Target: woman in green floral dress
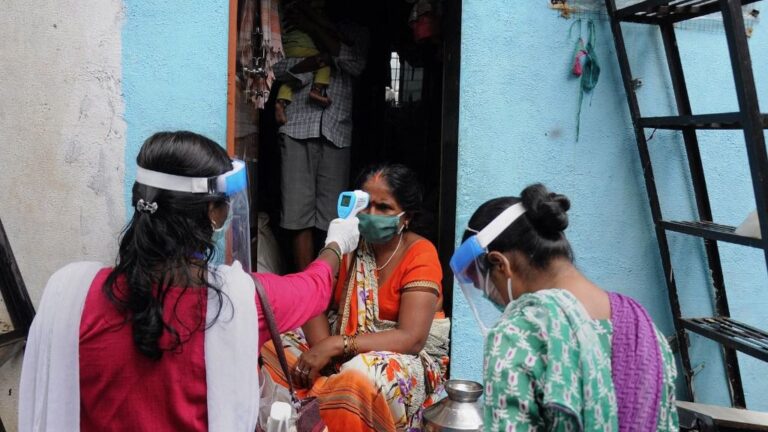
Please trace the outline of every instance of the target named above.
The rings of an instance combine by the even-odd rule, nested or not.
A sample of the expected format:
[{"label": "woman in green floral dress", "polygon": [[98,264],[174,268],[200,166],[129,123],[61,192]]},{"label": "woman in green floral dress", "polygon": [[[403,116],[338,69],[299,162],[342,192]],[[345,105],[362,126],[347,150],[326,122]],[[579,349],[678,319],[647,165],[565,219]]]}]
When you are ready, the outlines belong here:
[{"label": "woman in green floral dress", "polygon": [[523,190],[520,198],[509,197],[493,199],[482,205],[471,218],[461,246],[454,255],[451,266],[478,319],[492,315],[478,310],[481,295],[504,311],[490,328],[481,327],[486,335],[484,355],[484,429],[490,431],[678,431],[678,421],[674,401],[675,364],[666,340],[640,305],[629,297],[604,291],[586,278],[574,267],[571,247],[563,232],[568,225],[567,211],[571,204],[565,196],[551,193],[542,185],[532,185]]}]

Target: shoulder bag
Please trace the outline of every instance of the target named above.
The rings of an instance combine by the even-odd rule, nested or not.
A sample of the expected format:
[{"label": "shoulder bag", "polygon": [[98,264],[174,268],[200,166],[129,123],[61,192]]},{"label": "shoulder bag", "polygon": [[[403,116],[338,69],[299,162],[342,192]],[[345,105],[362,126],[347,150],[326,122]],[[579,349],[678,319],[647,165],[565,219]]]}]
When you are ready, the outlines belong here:
[{"label": "shoulder bag", "polygon": [[321,432],[328,430],[320,415],[319,402],[315,397],[310,397],[299,399],[296,394],[293,385],[281,338],[279,334],[273,312],[263,288],[257,278],[253,277],[257,294],[260,300],[263,314],[268,326],[273,344],[283,372],[288,384],[288,388],[295,411],[293,415],[295,419],[296,432]]}]

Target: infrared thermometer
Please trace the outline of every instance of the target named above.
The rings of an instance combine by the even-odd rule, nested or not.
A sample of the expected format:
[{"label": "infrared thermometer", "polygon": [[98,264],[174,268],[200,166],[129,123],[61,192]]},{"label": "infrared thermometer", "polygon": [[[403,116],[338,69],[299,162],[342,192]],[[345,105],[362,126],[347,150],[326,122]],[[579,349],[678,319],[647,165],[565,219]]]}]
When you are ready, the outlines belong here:
[{"label": "infrared thermometer", "polygon": [[355,190],[353,191],[345,191],[340,194],[337,205],[337,209],[338,217],[344,219],[349,219],[353,217],[368,206],[369,202],[369,194],[361,190]]}]

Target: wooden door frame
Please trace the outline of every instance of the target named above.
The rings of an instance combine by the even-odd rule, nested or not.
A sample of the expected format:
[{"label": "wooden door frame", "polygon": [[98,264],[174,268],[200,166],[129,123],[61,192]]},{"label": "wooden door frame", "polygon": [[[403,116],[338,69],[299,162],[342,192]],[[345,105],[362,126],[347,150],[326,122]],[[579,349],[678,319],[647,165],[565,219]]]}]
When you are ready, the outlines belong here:
[{"label": "wooden door frame", "polygon": [[229,155],[234,157],[235,145],[236,97],[236,72],[237,43],[238,35],[237,31],[238,25],[237,21],[238,15],[238,0],[229,0],[229,7],[228,51],[227,84],[226,148]]},{"label": "wooden door frame", "polygon": [[460,88],[461,34],[462,0],[446,0],[444,4],[443,30],[443,81],[440,170],[438,236],[438,243],[437,247],[444,275],[442,283],[444,296],[443,306],[447,316],[452,316],[453,294],[453,276],[448,263],[456,247],[457,178],[458,170],[459,116]]}]

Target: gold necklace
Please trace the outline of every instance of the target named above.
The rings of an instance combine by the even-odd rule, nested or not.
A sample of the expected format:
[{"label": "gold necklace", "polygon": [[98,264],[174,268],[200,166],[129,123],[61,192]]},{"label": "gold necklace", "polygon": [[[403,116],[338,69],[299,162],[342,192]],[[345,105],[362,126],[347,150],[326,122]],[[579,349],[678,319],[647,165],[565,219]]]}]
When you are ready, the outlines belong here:
[{"label": "gold necklace", "polygon": [[404,232],[401,232],[400,235],[396,248],[390,256],[388,260],[380,267],[376,267],[376,270],[379,271],[386,267],[391,261],[399,249],[400,246],[402,241],[403,236]]}]

